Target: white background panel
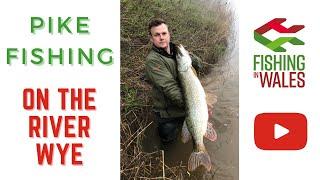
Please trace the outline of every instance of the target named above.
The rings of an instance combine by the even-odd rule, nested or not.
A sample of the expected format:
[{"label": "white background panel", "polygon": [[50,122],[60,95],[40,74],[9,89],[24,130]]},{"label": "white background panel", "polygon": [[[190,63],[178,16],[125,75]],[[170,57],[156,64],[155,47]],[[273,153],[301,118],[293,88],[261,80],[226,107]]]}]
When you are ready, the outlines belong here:
[{"label": "white background panel", "polygon": [[[1,21],[0,38],[0,81],[1,85],[0,92],[0,109],[1,115],[0,138],[1,142],[0,155],[0,179],[98,179],[120,179],[120,173],[120,83],[120,1],[65,1],[61,0],[49,1],[32,0],[28,1],[0,1],[0,17]],[[36,47],[44,49],[51,48],[71,48],[75,49],[80,48],[93,48],[96,54],[101,48],[109,48],[113,50],[114,64],[110,66],[101,65],[96,61],[93,65],[67,65],[61,66],[57,64],[37,66],[30,63],[26,66],[16,59],[11,66],[7,65],[5,59],[6,55],[5,50],[10,47],[31,49]],[[28,115],[87,115],[91,118],[90,138],[69,139],[61,138],[32,139],[28,137]],[[89,17],[89,35],[67,34],[49,34],[47,28],[35,35],[30,33],[30,16],[39,16],[45,18],[50,16],[55,18],[60,17],[66,18],[70,16],[74,20],[78,17]],[[83,166],[71,166],[69,156],[66,165],[60,165],[58,151],[54,156],[54,165],[37,165],[36,147],[35,142],[57,143],[70,142],[83,142],[83,147],[81,151]],[[95,101],[96,111],[83,111],[61,110],[58,105],[60,101],[56,88],[96,88]],[[22,92],[24,88],[50,88],[50,111],[27,111],[22,108]],[[75,27],[72,21],[69,27]],[[71,29],[75,32],[75,28]]]},{"label": "white background panel", "polygon": [[[320,134],[319,128],[320,126],[318,105],[319,93],[319,39],[317,34],[320,32],[320,25],[318,22],[320,15],[315,1],[292,1],[286,0],[278,1],[274,0],[266,1],[252,1],[246,0],[237,3],[239,8],[240,24],[239,28],[240,34],[240,54],[239,58],[240,70],[240,137],[239,145],[240,155],[240,179],[259,179],[263,180],[274,179],[288,179],[292,180],[307,179],[316,179],[320,177],[316,166],[320,160],[319,152],[320,148],[319,138]],[[305,28],[293,35],[306,42],[304,46],[294,46],[288,43],[282,46],[288,50],[285,54],[302,54],[306,57],[305,80],[306,84],[304,88],[262,88],[259,84],[259,80],[253,77],[253,54],[282,54],[273,52],[254,40],[253,33],[254,30],[273,19],[274,18],[287,18],[287,21],[282,24],[286,27],[294,25],[305,25]],[[258,149],[254,143],[254,119],[256,115],[265,112],[295,112],[305,114],[308,120],[308,141],[305,148],[298,151],[267,151]],[[277,37],[284,35],[271,31],[263,35],[273,40]]]}]

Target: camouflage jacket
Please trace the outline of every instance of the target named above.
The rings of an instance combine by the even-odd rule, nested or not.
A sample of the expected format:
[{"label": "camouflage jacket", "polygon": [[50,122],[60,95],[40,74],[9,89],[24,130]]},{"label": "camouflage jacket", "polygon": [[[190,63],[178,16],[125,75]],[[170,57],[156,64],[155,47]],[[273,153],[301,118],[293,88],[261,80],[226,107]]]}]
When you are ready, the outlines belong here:
[{"label": "camouflage jacket", "polygon": [[[178,74],[176,62],[176,49],[174,44],[170,42],[170,47],[172,54],[169,54],[163,49],[158,48],[154,46],[152,48],[146,59],[146,76],[148,80],[152,84],[153,88],[152,93],[153,101],[153,105],[154,111],[160,113],[161,118],[172,118],[181,117],[185,116],[185,106],[183,94],[181,86],[178,78]],[[190,54],[192,60],[192,64],[195,69],[198,70],[203,67],[202,66],[200,58],[192,54]]]}]

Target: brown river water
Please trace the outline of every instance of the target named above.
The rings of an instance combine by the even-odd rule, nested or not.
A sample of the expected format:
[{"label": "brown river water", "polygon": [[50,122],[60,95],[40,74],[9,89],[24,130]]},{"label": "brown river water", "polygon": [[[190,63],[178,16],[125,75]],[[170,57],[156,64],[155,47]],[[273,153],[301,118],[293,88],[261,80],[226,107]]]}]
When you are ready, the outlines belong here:
[{"label": "brown river water", "polygon": [[[224,180],[239,180],[239,148],[238,135],[239,137],[238,124],[239,94],[238,67],[237,58],[233,57],[230,62],[225,64],[225,65],[214,67],[211,73],[206,77],[201,80],[202,83],[207,94],[211,97],[210,102],[214,103],[214,109],[213,116],[209,121],[213,123],[214,127],[218,134],[218,138],[215,142],[211,142],[204,138],[205,145],[211,159],[213,166],[212,170],[207,173],[200,172],[192,173],[187,172],[179,179],[201,179]],[[146,152],[153,152],[160,149],[164,150],[165,159],[165,163],[170,166],[177,166],[181,165],[186,166],[190,155],[192,151],[192,142],[188,142],[187,144],[183,144],[180,137],[173,143],[166,145],[161,143],[157,133],[156,123],[153,123],[146,129],[143,147]]]}]

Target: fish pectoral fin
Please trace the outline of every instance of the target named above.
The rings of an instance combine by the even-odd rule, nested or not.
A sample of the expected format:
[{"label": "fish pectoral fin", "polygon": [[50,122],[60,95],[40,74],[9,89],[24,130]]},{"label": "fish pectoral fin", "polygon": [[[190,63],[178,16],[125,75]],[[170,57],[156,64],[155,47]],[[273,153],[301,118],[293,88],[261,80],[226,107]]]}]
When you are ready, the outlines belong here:
[{"label": "fish pectoral fin", "polygon": [[217,138],[217,134],[213,127],[212,123],[208,122],[207,124],[207,128],[206,132],[204,136],[205,137],[211,141],[215,141]]},{"label": "fish pectoral fin", "polygon": [[189,131],[185,120],[183,124],[181,136],[182,136],[182,141],[183,143],[187,143],[191,138],[191,135]]}]

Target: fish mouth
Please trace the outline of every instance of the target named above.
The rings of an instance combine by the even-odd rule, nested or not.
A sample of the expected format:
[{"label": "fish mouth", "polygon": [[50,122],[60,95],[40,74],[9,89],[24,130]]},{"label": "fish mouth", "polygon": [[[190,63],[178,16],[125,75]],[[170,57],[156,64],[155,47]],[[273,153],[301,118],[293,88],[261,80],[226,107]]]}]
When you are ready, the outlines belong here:
[{"label": "fish mouth", "polygon": [[178,57],[182,57],[183,55],[181,51],[182,46],[180,43],[176,48],[176,52]]},{"label": "fish mouth", "polygon": [[181,56],[180,57],[184,56],[189,55],[189,52],[184,48],[182,44],[178,44],[180,45],[177,45],[176,49],[177,55]]}]

